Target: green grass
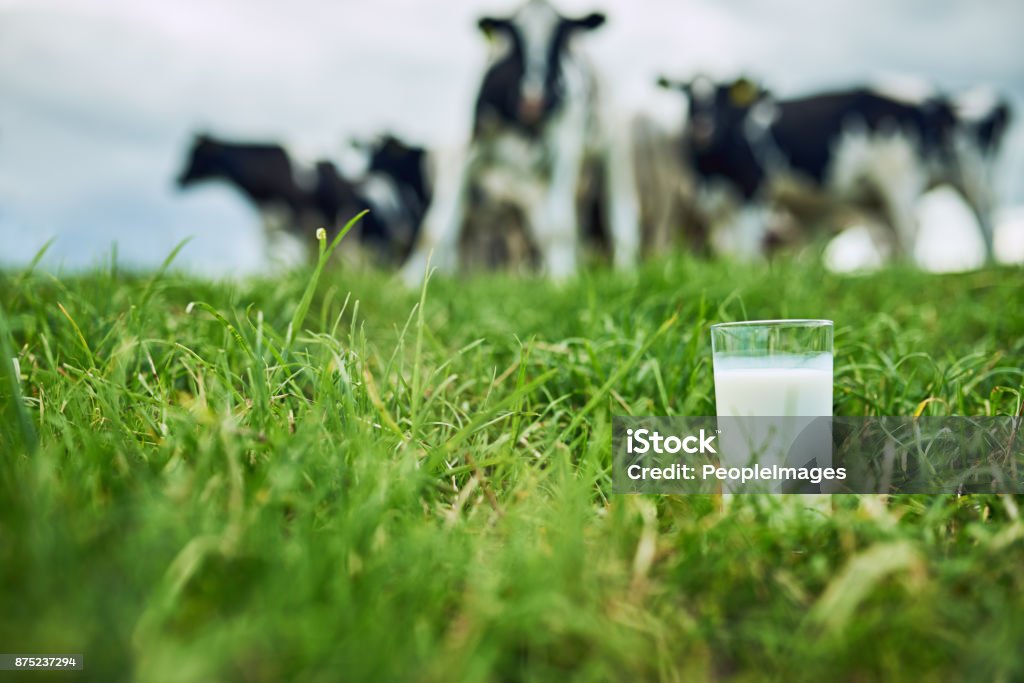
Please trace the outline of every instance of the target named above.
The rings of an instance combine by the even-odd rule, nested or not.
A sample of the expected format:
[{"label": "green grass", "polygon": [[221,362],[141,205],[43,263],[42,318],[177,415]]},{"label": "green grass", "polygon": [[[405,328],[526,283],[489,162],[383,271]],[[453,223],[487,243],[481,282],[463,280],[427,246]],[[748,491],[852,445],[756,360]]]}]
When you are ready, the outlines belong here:
[{"label": "green grass", "polygon": [[501,277],[433,281],[426,294],[404,291],[384,274],[325,271],[303,305],[312,272],[238,283],[217,283],[170,274],[136,275],[110,268],[59,278],[38,271],[0,274],[0,652],[85,653],[85,673],[35,674],[33,680],[245,681],[793,680],[1024,681],[1024,523],[1014,496],[837,497],[831,516],[803,508],[798,497],[738,497],[725,510],[717,497],[611,496],[610,429],[615,414],[714,414],[708,325],[727,319],[828,316],[836,321],[836,415],[1016,414],[1024,381],[1024,270],[1004,268],[942,277],[895,268],[862,278],[839,277],[798,261],[757,267],[679,259],[647,265],[634,276],[595,271],[563,286]]}]

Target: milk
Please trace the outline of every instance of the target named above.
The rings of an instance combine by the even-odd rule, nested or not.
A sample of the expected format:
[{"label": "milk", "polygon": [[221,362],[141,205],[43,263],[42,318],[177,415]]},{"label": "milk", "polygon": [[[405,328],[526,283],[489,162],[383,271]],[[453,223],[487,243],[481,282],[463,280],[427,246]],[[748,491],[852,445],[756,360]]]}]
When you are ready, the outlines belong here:
[{"label": "milk", "polygon": [[[831,438],[829,430],[816,432],[813,438],[801,440],[799,448],[793,449],[797,438],[817,417],[832,416],[833,360],[831,353],[800,355],[736,356],[717,354],[714,360],[714,372],[717,414],[721,418],[774,417],[774,420],[720,420],[721,465],[728,467],[754,464],[799,466],[808,464],[814,458],[816,466],[825,467],[831,466]],[[782,482],[765,482],[762,489],[768,492],[782,492]]]},{"label": "milk", "polygon": [[715,355],[714,374],[717,415],[728,417],[765,416],[832,416],[833,362],[832,354],[780,355],[760,357],[731,357],[726,354]]}]

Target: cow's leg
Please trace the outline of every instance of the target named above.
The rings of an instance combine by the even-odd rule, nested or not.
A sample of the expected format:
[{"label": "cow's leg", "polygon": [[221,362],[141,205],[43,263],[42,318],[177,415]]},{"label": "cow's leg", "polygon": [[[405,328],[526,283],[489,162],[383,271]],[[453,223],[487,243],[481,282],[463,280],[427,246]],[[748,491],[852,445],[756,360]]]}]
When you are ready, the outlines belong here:
[{"label": "cow's leg", "polygon": [[464,221],[472,158],[467,159],[461,154],[453,153],[439,156],[436,178],[434,198],[424,218],[419,237],[400,274],[402,280],[410,287],[418,287],[426,274],[428,265],[432,265],[442,272],[453,272],[458,264],[457,254],[459,234]]},{"label": "cow's leg", "polygon": [[894,231],[896,251],[900,258],[907,259],[912,258],[918,230],[916,214],[916,203],[923,193],[923,184],[912,174],[892,177],[884,181],[876,181],[874,187],[882,202],[887,221]]},{"label": "cow's leg", "polygon": [[995,223],[993,219],[993,212],[990,207],[979,207],[969,201],[973,211],[974,211],[984,245],[986,262],[990,264],[995,262],[995,245],[994,243]]},{"label": "cow's leg", "polygon": [[993,216],[995,203],[992,190],[992,178],[993,160],[984,156],[971,142],[962,140],[959,145],[955,167],[951,181],[956,190],[960,193],[976,218],[984,245],[986,260],[990,263],[994,261],[994,225]]},{"label": "cow's leg", "polygon": [[[308,260],[315,251],[312,231],[305,236],[296,235],[299,214],[285,205],[268,205],[259,210],[264,239],[265,251],[268,264],[273,271],[282,271],[297,264]],[[308,240],[301,239],[308,236]]]},{"label": "cow's leg", "polygon": [[881,202],[886,221],[894,232],[897,254],[902,258],[909,258],[912,254],[917,235],[916,204],[925,189],[925,169],[917,146],[908,136],[900,132],[867,135],[861,130],[841,137],[836,153],[835,167],[833,171],[833,190],[840,196],[854,197],[862,192],[859,188],[867,187]]},{"label": "cow's leg", "polygon": [[993,218],[993,203],[986,188],[980,188],[976,194],[965,188],[957,188],[975,217],[984,247],[986,263],[993,263],[995,259],[994,233],[995,225]]},{"label": "cow's leg", "polygon": [[757,260],[763,255],[771,212],[769,205],[761,196],[745,200],[725,185],[714,183],[701,188],[698,202],[703,220],[707,222],[709,244],[714,254],[724,255],[744,261]]},{"label": "cow's leg", "polygon": [[974,211],[984,245],[986,262],[990,264],[995,262],[995,223],[993,219],[993,211],[988,207],[983,208],[976,205],[969,201],[972,209]]},{"label": "cow's leg", "polygon": [[630,135],[630,125],[619,125],[606,128],[607,134],[606,150],[601,159],[605,174],[605,198],[609,223],[614,266],[620,269],[629,269],[635,267],[640,244],[639,225],[638,219],[639,205],[637,196],[636,179]]},{"label": "cow's leg", "polygon": [[771,220],[772,208],[765,200],[758,198],[744,201],[737,213],[733,226],[733,240],[732,255],[744,261],[754,261],[765,255],[769,241],[769,225]]},{"label": "cow's leg", "polygon": [[565,279],[576,271],[578,234],[574,201],[565,201],[556,194],[554,188],[549,188],[544,198],[539,202],[527,207],[527,232],[531,241],[535,244],[540,254],[542,268],[546,274],[556,280]]},{"label": "cow's leg", "polygon": [[552,154],[551,176],[545,200],[531,211],[531,232],[539,250],[544,268],[548,275],[558,281],[576,273],[579,231],[576,197],[585,151],[585,119],[577,106],[567,111],[561,119],[553,124],[548,132],[548,144]]}]

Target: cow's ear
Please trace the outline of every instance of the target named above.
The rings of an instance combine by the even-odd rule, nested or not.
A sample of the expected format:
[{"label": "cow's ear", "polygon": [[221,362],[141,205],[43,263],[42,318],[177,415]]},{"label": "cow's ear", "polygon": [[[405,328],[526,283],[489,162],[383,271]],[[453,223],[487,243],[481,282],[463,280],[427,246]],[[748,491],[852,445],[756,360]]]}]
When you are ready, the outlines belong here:
[{"label": "cow's ear", "polygon": [[1012,112],[1010,104],[1008,100],[1001,98],[999,102],[992,112],[989,118],[996,124],[994,125],[1005,127],[1010,123],[1012,116]]},{"label": "cow's ear", "polygon": [[729,100],[732,105],[741,108],[749,108],[767,96],[767,92],[750,79],[743,77],[736,80],[729,88]]},{"label": "cow's ear", "polygon": [[572,22],[573,27],[577,29],[587,30],[591,30],[601,27],[606,21],[606,14],[599,12],[595,12],[574,20]]},{"label": "cow's ear", "polygon": [[656,82],[657,86],[664,89],[678,91],[689,94],[690,87],[689,83],[678,80],[671,79],[666,76],[662,75],[657,78]]},{"label": "cow's ear", "polygon": [[399,156],[403,156],[406,154],[407,150],[406,146],[393,136],[389,134],[382,140],[381,149],[390,155]]},{"label": "cow's ear", "polygon": [[499,32],[506,31],[510,25],[508,20],[492,17],[484,17],[478,19],[478,28],[489,38],[493,35]]}]

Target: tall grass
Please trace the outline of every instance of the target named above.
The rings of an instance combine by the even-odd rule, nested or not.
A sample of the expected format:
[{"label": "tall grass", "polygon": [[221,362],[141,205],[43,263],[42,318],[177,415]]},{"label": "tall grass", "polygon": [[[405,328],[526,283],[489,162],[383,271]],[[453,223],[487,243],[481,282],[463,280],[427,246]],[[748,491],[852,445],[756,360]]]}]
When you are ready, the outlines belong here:
[{"label": "tall grass", "polygon": [[137,276],[109,267],[71,278],[30,270],[0,276],[0,651],[85,653],[83,679],[159,681],[552,680],[1024,680],[1024,528],[1014,496],[842,497],[830,517],[803,508],[788,497],[740,497],[726,512],[714,497],[622,497],[610,495],[610,417],[617,414],[713,414],[708,325],[740,318],[827,317],[836,320],[836,415],[993,415],[1019,412],[1024,382],[1024,271],[1005,268],[943,277],[894,268],[868,277],[843,278],[795,261],[761,267],[678,258],[648,265],[632,277],[596,270],[564,285],[496,276],[459,281],[436,277],[423,292],[406,292],[383,273],[296,272],[274,279],[214,283],[167,272]]}]

